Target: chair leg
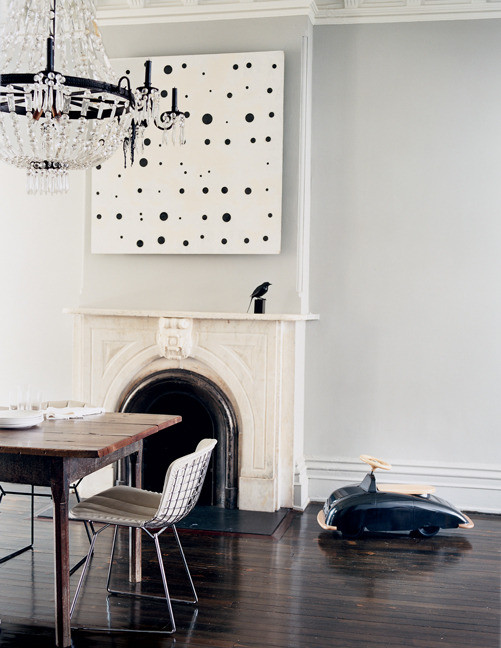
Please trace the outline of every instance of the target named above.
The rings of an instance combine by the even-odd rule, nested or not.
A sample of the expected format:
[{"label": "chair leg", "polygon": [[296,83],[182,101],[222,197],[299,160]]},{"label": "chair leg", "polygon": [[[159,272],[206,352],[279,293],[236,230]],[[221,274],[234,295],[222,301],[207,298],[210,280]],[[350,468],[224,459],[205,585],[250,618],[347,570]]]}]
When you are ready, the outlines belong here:
[{"label": "chair leg", "polygon": [[191,601],[182,599],[178,599],[172,598],[173,601],[183,603],[194,604],[198,603],[198,598],[185,556],[175,525],[172,525],[172,529],[177,542],[178,546],[185,569],[186,573],[188,577],[193,594],[193,600]]},{"label": "chair leg", "polygon": [[[92,521],[84,521],[84,525],[89,542],[90,544],[92,540],[92,536],[95,532],[94,526]],[[81,503],[81,499],[78,492],[78,487],[83,479],[80,479],[75,483],[71,485],[71,487],[76,497],[77,503]]]},{"label": "chair leg", "polygon": [[[172,525],[173,532],[176,539],[183,563],[193,594],[193,600],[173,598],[170,597],[163,559],[159,541],[159,537],[165,528],[157,533],[150,533],[146,528],[142,529],[154,540],[165,596],[152,595],[112,589],[110,585],[116,542],[117,530],[116,526],[111,552],[107,583],[106,587],[109,594],[116,595],[122,595],[134,597],[166,601],[172,628],[170,631],[148,631],[164,634],[171,634],[176,631],[176,627],[171,602],[175,602],[194,605],[198,602],[198,598],[179,537],[176,528]],[[141,632],[137,630],[122,630],[128,632]]]},{"label": "chair leg", "polygon": [[172,608],[171,599],[169,593],[164,564],[160,546],[159,541],[158,534],[154,534],[154,539],[157,555],[160,570],[165,594],[165,597],[167,605],[172,628],[169,634],[175,632],[176,628],[175,621]]},{"label": "chair leg", "polygon": [[[71,618],[77,602],[83,582],[88,570],[93,553],[94,549],[95,542],[99,533],[100,533],[110,526],[109,524],[95,531],[92,537],[90,545],[89,550],[85,559],[85,564],[79,579],[73,600],[70,610],[70,618]],[[115,527],[115,535],[116,531],[117,527]]]},{"label": "chair leg", "polygon": [[[175,602],[193,605],[199,602],[187,563],[176,528],[173,524],[172,527],[189,581],[193,594],[193,600],[186,599],[170,598],[170,600]],[[120,590],[113,590],[110,586],[113,560],[115,550],[116,532],[115,534],[112,547],[110,563],[108,574],[107,586],[107,590],[110,594],[131,596],[135,597],[153,599],[163,599],[163,596],[136,593]],[[161,557],[160,547],[158,537],[169,527],[164,527],[160,532],[153,534],[143,527],[141,528],[154,540],[161,571],[165,575],[163,560]]]},{"label": "chair leg", "polygon": [[[30,494],[31,498],[31,505],[30,509],[31,511],[30,534],[30,544],[25,546],[20,549],[10,553],[0,558],[0,564],[4,563],[17,556],[33,548],[34,540],[34,485],[31,485],[31,490]],[[0,484],[0,504],[4,496],[8,494]]]},{"label": "chair leg", "polygon": [[109,631],[119,631],[136,633],[139,632],[146,632],[154,634],[173,634],[176,630],[175,620],[172,608],[165,571],[161,550],[159,543],[158,537],[163,530],[160,533],[154,534],[149,533],[146,529],[142,529],[153,539],[155,544],[165,597],[111,589],[110,584],[116,544],[116,540],[118,527],[115,527],[115,529],[111,552],[106,589],[112,595],[122,595],[134,597],[161,600],[165,600],[167,605],[171,626],[170,630],[147,631],[131,629],[118,629],[108,628]]}]

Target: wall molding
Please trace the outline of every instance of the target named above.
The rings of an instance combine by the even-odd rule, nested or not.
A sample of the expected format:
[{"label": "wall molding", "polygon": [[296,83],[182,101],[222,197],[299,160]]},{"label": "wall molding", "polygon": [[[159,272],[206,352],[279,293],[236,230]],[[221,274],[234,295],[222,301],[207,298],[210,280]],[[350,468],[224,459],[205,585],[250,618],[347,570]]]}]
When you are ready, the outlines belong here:
[{"label": "wall molding", "polygon": [[459,2],[448,0],[292,0],[231,0],[227,2],[215,2],[211,0],[98,0],[98,24],[103,25],[117,25],[237,19],[248,18],[263,18],[297,16],[307,16],[313,25],[398,22],[409,22],[501,18],[501,0],[466,0]]},{"label": "wall molding", "polygon": [[[501,469],[493,465],[483,464],[444,464],[437,462],[412,463],[408,462],[392,462],[391,472],[379,471],[380,477],[386,483],[398,482],[425,483],[433,484],[437,489],[436,495],[449,501],[461,509],[489,513],[501,513]],[[334,458],[330,459],[309,456],[305,459],[309,501],[324,501],[334,489],[346,484],[360,482],[365,472],[364,466],[359,459]]]}]

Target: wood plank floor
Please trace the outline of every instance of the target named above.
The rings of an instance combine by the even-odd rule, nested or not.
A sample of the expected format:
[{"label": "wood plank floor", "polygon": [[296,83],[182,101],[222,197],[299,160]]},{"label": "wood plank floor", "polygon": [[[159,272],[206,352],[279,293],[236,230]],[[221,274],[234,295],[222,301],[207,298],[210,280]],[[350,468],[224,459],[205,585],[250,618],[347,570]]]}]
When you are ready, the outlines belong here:
[{"label": "wood plank floor", "polygon": [[[419,540],[405,535],[372,534],[350,542],[320,529],[315,520],[319,505],[314,504],[303,515],[298,514],[280,540],[261,536],[228,535],[179,531],[200,599],[198,609],[175,604],[178,631],[174,637],[145,634],[141,635],[74,630],[73,648],[177,647],[250,648],[364,648],[443,647],[499,648],[500,640],[501,516],[473,515],[475,529],[442,531],[435,538]],[[43,648],[53,647],[52,522],[36,520],[36,548],[0,566],[0,647]],[[163,604],[105,595],[106,563],[112,535],[108,529],[98,539],[96,554],[73,625],[128,625],[155,630],[167,622]],[[20,543],[15,534],[28,537],[28,498],[9,496],[0,505],[0,556]],[[186,593],[178,567],[173,536],[168,532],[163,542],[172,595]],[[160,592],[151,544],[145,543],[145,580],[142,591]],[[87,540],[81,525],[72,522],[72,557],[76,559],[85,551]],[[120,538],[116,583],[126,573],[126,535]],[[46,505],[46,500],[40,500],[39,509]],[[72,577],[74,590],[78,575]]]}]

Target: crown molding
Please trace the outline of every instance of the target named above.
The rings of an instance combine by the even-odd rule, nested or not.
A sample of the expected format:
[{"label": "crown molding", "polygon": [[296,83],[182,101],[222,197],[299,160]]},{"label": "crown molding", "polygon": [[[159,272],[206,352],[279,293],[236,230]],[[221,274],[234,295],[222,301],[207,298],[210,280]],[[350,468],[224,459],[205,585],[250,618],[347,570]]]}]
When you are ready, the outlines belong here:
[{"label": "crown molding", "polygon": [[225,1],[207,0],[97,0],[99,25],[114,25],[147,24],[166,22],[185,22],[235,19],[304,16],[308,17],[313,25],[428,21],[451,20],[466,20],[496,18],[501,18],[501,0],[465,0],[461,2],[450,0],[337,0],[333,1],[323,0],[229,0]]}]

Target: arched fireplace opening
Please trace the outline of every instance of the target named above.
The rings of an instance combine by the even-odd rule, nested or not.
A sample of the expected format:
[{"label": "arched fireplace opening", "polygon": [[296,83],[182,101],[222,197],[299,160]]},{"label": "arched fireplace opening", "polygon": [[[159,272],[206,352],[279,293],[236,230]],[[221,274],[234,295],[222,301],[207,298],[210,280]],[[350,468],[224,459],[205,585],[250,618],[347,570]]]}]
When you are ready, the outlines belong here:
[{"label": "arched fireplace opening", "polygon": [[145,439],[143,451],[143,488],[158,492],[162,490],[166,469],[175,458],[193,451],[199,441],[203,438],[216,438],[218,443],[215,449],[200,498],[199,504],[230,508],[237,508],[238,484],[238,431],[234,410],[226,394],[212,381],[197,373],[180,369],[172,369],[155,373],[133,386],[123,399],[119,407],[120,411],[141,413],[174,414],[182,416],[182,422]]}]

